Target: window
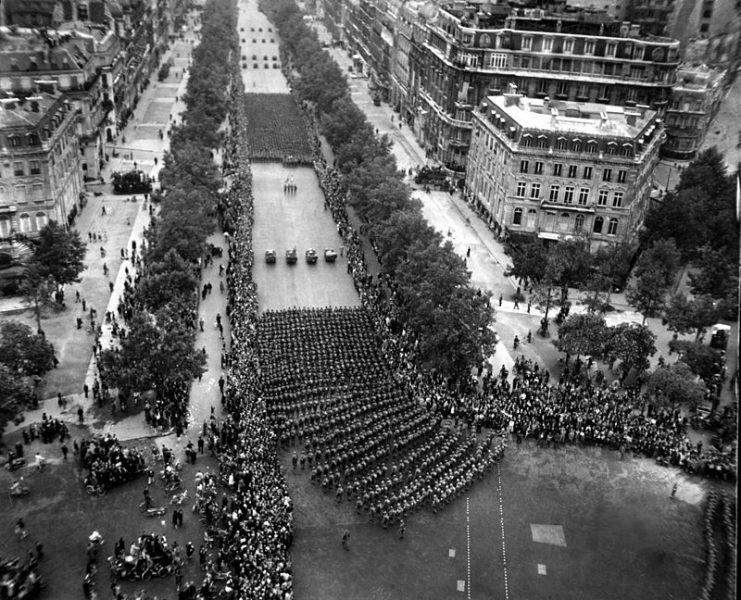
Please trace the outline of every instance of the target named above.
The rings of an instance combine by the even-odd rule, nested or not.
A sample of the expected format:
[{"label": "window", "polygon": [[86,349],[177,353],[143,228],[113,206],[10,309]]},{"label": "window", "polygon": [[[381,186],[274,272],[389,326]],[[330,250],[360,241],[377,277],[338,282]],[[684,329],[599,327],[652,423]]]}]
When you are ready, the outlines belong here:
[{"label": "window", "polygon": [[549,196],[549,201],[554,202],[558,202],[559,196],[560,186],[555,184],[551,186]]},{"label": "window", "polygon": [[644,46],[637,46],[634,51],[633,55],[633,59],[636,60],[643,60],[644,56],[645,48]]},{"label": "window", "polygon": [[633,148],[630,146],[624,146],[622,152],[623,156],[628,157],[632,157],[633,155]]},{"label": "window", "polygon": [[586,148],[588,153],[593,154],[597,152],[597,146],[596,142],[588,142],[587,144],[587,148]]},{"label": "window", "polygon": [[608,223],[608,227],[607,234],[610,235],[617,235],[618,225],[618,219],[616,218],[610,218],[609,222]]},{"label": "window", "polygon": [[45,227],[48,221],[47,216],[45,212],[37,212],[36,215],[36,230],[39,231]]},{"label": "window", "polygon": [[529,163],[529,161],[525,160],[521,160],[520,165],[520,173],[528,173]]},{"label": "window", "polygon": [[574,193],[575,189],[574,186],[567,186],[566,185],[563,202],[567,204],[571,204],[573,203]]},{"label": "window", "polygon": [[558,176],[559,178],[562,174],[562,169],[563,165],[559,163],[557,163],[553,165],[553,176]]},{"label": "window", "polygon": [[625,183],[627,178],[627,171],[621,169],[618,173],[618,180],[617,178],[618,183]]},{"label": "window", "polygon": [[578,200],[578,204],[583,206],[587,204],[589,197],[589,188],[580,188]]},{"label": "window", "polygon": [[585,218],[583,214],[577,214],[575,218],[574,229],[575,233],[579,233],[583,230],[584,222]]},{"label": "window", "polygon": [[622,207],[622,203],[624,194],[623,192],[615,192],[613,198],[613,207],[618,208]]},{"label": "window", "polygon": [[4,238],[9,237],[12,227],[10,219],[7,215],[0,215],[0,238]]},{"label": "window", "polygon": [[522,221],[522,216],[523,212],[521,208],[517,208],[514,210],[513,221],[513,225],[521,225]]},{"label": "window", "polygon": [[12,136],[8,136],[8,141],[11,147],[16,147],[20,146],[21,141],[19,137],[15,135],[10,135]]},{"label": "window", "polygon": [[551,52],[553,47],[553,38],[548,37],[544,37],[542,40],[542,51],[545,52]]},{"label": "window", "polygon": [[532,36],[523,36],[522,39],[522,50],[531,50],[532,48],[532,40],[533,40]]},{"label": "window", "polygon": [[522,142],[523,146],[527,147],[531,147],[532,145],[532,136],[529,134],[525,134],[522,138]]},{"label": "window", "polygon": [[602,232],[604,221],[603,217],[599,216],[597,216],[594,221],[593,230],[593,232],[599,234]]},{"label": "window", "polygon": [[540,198],[541,186],[541,184],[537,183],[535,183],[531,185],[530,199],[536,199]]},{"label": "window", "polygon": [[573,178],[577,177],[577,166],[575,165],[569,165],[568,173],[568,177]]},{"label": "window", "polygon": [[40,183],[36,183],[31,186],[31,200],[34,202],[44,202],[44,185]]},{"label": "window", "polygon": [[26,213],[24,213],[19,216],[19,223],[20,233],[26,233],[30,232],[31,228],[30,216]]},{"label": "window", "polygon": [[568,54],[573,53],[574,45],[574,40],[572,39],[567,39],[565,40],[564,41],[563,48],[563,52]]},{"label": "window", "polygon": [[532,229],[534,228],[536,224],[536,220],[537,212],[535,209],[529,209],[527,213],[527,221],[526,225],[528,228]]},{"label": "window", "polygon": [[557,95],[567,96],[568,94],[570,82],[568,81],[559,81],[557,85]]},{"label": "window", "polygon": [[606,44],[605,51],[605,56],[610,57],[614,57],[616,53],[617,45],[617,44],[613,42],[609,42]]},{"label": "window", "polygon": [[585,166],[583,170],[583,178],[586,179],[591,179],[592,177],[592,169],[594,169],[590,166]]},{"label": "window", "polygon": [[516,193],[516,197],[519,197],[524,198],[526,194],[526,183],[524,182],[518,182],[517,185]]},{"label": "window", "polygon": [[535,162],[534,174],[538,175],[542,175],[543,171],[543,162]]},{"label": "window", "polygon": [[14,176],[24,176],[25,174],[24,163],[19,161],[20,162],[14,162],[13,165]]},{"label": "window", "polygon": [[33,160],[29,162],[29,166],[30,174],[33,175],[37,175],[41,174],[41,170],[39,161]]},{"label": "window", "polygon": [[542,135],[537,137],[537,147],[543,149],[547,148],[548,146],[548,139],[546,136]]},{"label": "window", "polygon": [[609,191],[607,190],[599,190],[598,199],[598,205],[601,206],[606,206],[608,201]]},{"label": "window", "polygon": [[607,182],[611,181],[612,174],[612,170],[608,168],[607,168],[603,170],[603,176],[602,180]]},{"label": "window", "polygon": [[590,40],[589,40],[585,42],[584,47],[584,54],[587,55],[593,55],[595,51],[595,42]]},{"label": "window", "polygon": [[489,64],[490,68],[505,68],[507,65],[507,54],[501,53],[492,53],[489,58]]},{"label": "window", "polygon": [[563,150],[563,151],[567,150],[567,140],[564,138],[559,138],[557,142],[557,149],[559,150]]}]

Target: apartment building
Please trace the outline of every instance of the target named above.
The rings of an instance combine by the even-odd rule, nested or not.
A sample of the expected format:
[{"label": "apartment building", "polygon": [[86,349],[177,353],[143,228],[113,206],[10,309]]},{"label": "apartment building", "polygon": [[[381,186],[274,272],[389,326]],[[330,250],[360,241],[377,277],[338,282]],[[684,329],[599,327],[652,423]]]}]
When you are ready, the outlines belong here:
[{"label": "apartment building", "polygon": [[112,69],[119,53],[118,40],[110,31],[101,26],[91,25],[82,29],[54,30],[34,29],[16,26],[0,28],[0,90],[20,98],[37,93],[39,82],[53,81],[57,90],[66,94],[73,106],[80,111],[79,132],[83,154],[82,167],[86,175],[93,179],[99,177],[100,169],[105,150],[105,138],[102,134],[112,105],[104,102],[106,98],[99,73],[104,67]]},{"label": "apartment building", "polygon": [[518,93],[514,84],[509,84],[506,94],[487,97],[473,114],[473,133],[464,193],[484,214],[490,225],[501,237],[530,236],[556,241],[572,237],[580,237],[588,240],[592,249],[620,242],[635,243],[652,191],[652,171],[659,159],[659,148],[665,137],[661,120],[656,112],[645,107],[629,108],[598,103],[531,98]]},{"label": "apartment building", "polygon": [[78,112],[62,92],[54,89],[52,82],[41,85],[43,90],[24,99],[7,96],[0,98],[0,244],[9,240],[36,236],[50,219],[66,224],[83,188],[80,147],[78,141]]},{"label": "apartment building", "polygon": [[668,158],[683,160],[690,160],[695,157],[702,144],[708,129],[720,106],[725,88],[724,83],[726,73],[703,65],[682,65],[677,73],[677,80],[665,117],[667,140],[662,148],[662,154]]},{"label": "apartment building", "polygon": [[530,97],[631,107],[646,106],[663,115],[670,97],[679,61],[679,43],[672,39],[643,34],[637,26],[612,20],[605,13],[581,11],[551,13],[538,9],[514,9],[505,5],[492,5],[489,12],[451,5],[442,7],[437,22],[428,24],[428,36],[425,47],[428,60],[422,77],[417,107],[427,114],[419,136],[438,159],[454,172],[464,171],[471,133],[471,111],[487,95],[503,91],[509,83],[514,83],[523,94]]}]

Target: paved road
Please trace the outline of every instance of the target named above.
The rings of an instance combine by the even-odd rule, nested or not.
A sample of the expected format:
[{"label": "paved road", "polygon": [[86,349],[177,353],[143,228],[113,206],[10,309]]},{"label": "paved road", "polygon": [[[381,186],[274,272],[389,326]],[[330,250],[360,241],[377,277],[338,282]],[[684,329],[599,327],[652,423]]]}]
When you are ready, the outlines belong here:
[{"label": "paved road", "polygon": [[[254,276],[258,286],[258,299],[261,310],[280,309],[298,306],[316,307],[325,306],[359,306],[359,297],[346,270],[347,262],[343,255],[332,264],[323,261],[324,248],[333,248],[339,252],[341,241],[330,213],[323,208],[324,198],[313,169],[306,167],[285,167],[277,163],[254,163],[252,167],[255,202],[255,223],[253,233],[253,242],[256,254]],[[309,248],[314,248],[320,256],[316,265],[306,264],[304,252]],[[290,266],[285,262],[285,250],[296,247],[298,255],[298,263]],[[283,183],[289,176],[298,187],[296,194],[284,194]],[[277,254],[277,262],[271,265],[265,264],[264,251],[273,248]]]},{"label": "paved road", "polygon": [[239,10],[238,23],[241,51],[242,80],[247,93],[289,93],[289,88],[280,68],[280,58],[277,34],[265,15],[255,10],[251,10],[242,2]]}]

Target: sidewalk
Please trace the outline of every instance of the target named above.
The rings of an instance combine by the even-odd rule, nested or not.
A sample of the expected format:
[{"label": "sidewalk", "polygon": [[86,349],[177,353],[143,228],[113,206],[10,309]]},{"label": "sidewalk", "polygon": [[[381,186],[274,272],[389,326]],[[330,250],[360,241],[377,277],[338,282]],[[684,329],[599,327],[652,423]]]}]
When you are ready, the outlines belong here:
[{"label": "sidewalk", "polygon": [[[130,253],[133,240],[140,251],[144,232],[150,222],[150,214],[140,195],[135,203],[125,196],[113,194],[110,181],[113,171],[133,169],[133,163],[155,178],[162,167],[162,157],[169,144],[167,134],[160,140],[158,130],[166,130],[185,108],[185,103],[174,100],[185,93],[188,77],[187,71],[178,79],[178,73],[188,65],[193,35],[189,34],[184,41],[178,40],[163,60],[173,55],[175,64],[167,81],[163,83],[152,82],[142,94],[133,116],[118,138],[126,140],[133,153],[132,159],[112,156],[102,171],[106,184],[88,183],[88,191],[103,192],[98,197],[89,192],[86,206],[78,216],[75,227],[88,244],[86,267],[80,283],[66,288],[66,301],[73,314],[68,310],[41,322],[44,328],[51,327],[55,332],[49,336],[58,352],[60,360],[59,369],[51,372],[45,377],[47,399],[41,401],[38,410],[25,412],[25,421],[19,427],[11,423],[6,427],[6,434],[40,420],[43,412],[49,417],[77,423],[77,407],[83,407],[86,423],[93,431],[114,433],[122,440],[157,434],[144,422],[143,413],[115,422],[106,420],[89,422],[91,415],[97,414],[91,394],[86,399],[82,391],[85,382],[91,390],[98,372],[95,358],[92,354],[93,337],[74,327],[74,312],[81,309],[81,304],[74,302],[75,290],[86,300],[86,309],[96,308],[96,325],[101,325],[100,344],[106,349],[115,343],[110,324],[105,323],[106,311],[115,314],[123,291],[127,268],[132,279],[136,274],[132,260],[121,260],[120,249],[127,249]],[[81,360],[88,360],[83,378],[78,381],[74,365]],[[55,390],[65,389],[66,409],[58,406]],[[65,376],[74,380],[64,387],[54,380]],[[88,236],[92,233],[101,237],[100,241],[90,241]],[[88,310],[77,313],[88,323]],[[108,266],[110,275],[106,277],[102,273],[104,263]]]}]

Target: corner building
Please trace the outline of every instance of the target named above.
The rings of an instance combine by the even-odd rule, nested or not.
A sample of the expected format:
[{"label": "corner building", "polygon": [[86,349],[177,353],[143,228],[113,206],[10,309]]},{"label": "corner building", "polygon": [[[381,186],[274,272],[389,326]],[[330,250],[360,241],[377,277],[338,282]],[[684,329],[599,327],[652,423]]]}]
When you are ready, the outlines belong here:
[{"label": "corner building", "polygon": [[80,148],[78,140],[78,113],[61,92],[42,92],[24,99],[9,97],[0,99],[0,246],[9,240],[33,237],[52,219],[65,226],[74,210],[83,187]]},{"label": "corner building", "polygon": [[476,204],[493,229],[503,238],[531,236],[555,241],[573,238],[587,239],[593,251],[604,245],[625,242],[634,243],[646,212],[652,190],[651,172],[659,159],[659,149],[665,137],[663,125],[656,112],[643,107],[627,108],[609,105],[529,98],[518,93],[511,84],[506,94],[486,98],[479,109],[473,112],[473,133],[465,190],[468,199]]},{"label": "corner building", "polygon": [[427,22],[427,37],[424,43],[425,60],[421,67],[418,97],[409,103],[416,105],[414,131],[421,143],[454,174],[461,175],[466,168],[468,151],[471,144],[472,110],[489,95],[502,93],[511,82],[527,97],[630,107],[644,106],[663,115],[670,99],[680,59],[680,46],[677,40],[644,33],[638,25],[614,20],[606,12],[566,8],[553,12],[535,8],[521,8],[514,4],[488,4],[456,2],[441,7],[436,18]]}]

